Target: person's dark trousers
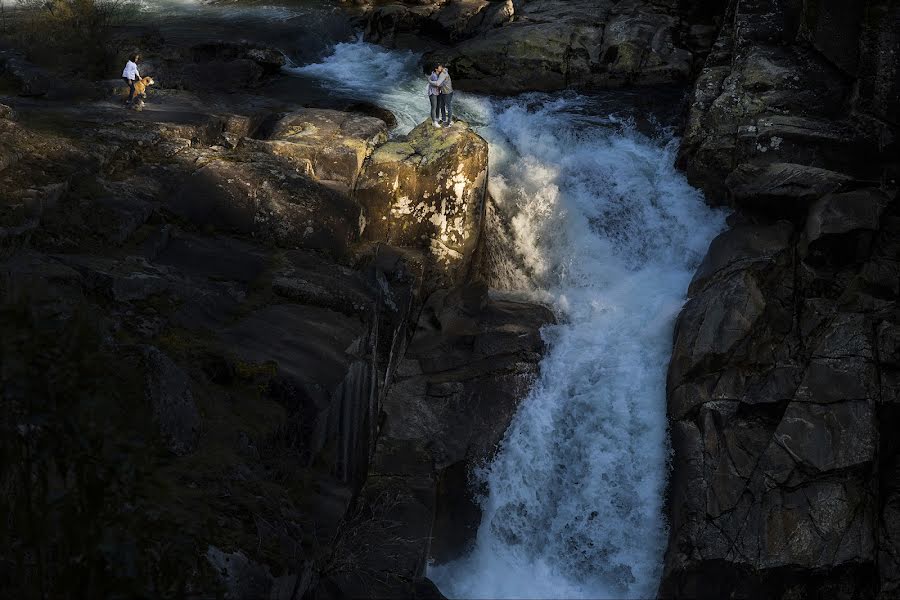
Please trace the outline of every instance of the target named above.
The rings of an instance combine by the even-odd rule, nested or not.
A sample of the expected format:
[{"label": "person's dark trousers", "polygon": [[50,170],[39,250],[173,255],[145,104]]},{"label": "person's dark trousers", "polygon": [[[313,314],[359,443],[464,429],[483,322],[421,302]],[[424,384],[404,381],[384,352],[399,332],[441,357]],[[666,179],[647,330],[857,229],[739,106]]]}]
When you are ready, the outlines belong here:
[{"label": "person's dark trousers", "polygon": [[452,114],[453,92],[446,94],[442,94],[439,96],[440,100],[440,107],[441,121],[448,124],[452,118]]},{"label": "person's dark trousers", "polygon": [[130,104],[132,102],[135,92],[135,82],[124,77],[123,79],[129,87],[130,92],[128,99],[126,103]]},{"label": "person's dark trousers", "polygon": [[433,122],[439,120],[440,99],[441,95],[429,95],[429,97],[431,108],[431,119]]}]

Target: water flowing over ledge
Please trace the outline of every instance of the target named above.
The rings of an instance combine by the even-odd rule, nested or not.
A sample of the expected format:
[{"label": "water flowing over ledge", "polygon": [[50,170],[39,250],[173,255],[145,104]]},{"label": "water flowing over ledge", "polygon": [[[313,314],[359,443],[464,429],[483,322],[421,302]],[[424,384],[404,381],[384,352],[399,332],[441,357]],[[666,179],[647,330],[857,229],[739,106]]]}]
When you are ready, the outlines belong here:
[{"label": "water flowing over ledge", "polygon": [[[638,131],[630,122],[627,101],[615,106],[616,93],[594,98],[566,93],[553,95],[531,94],[504,101],[458,93],[456,107],[491,145],[490,193],[511,230],[515,253],[500,287],[552,305],[561,323],[544,331],[549,348],[537,383],[524,401],[493,462],[474,475],[486,483],[482,520],[472,552],[451,564],[432,565],[428,574],[449,597],[648,597],[656,592],[667,534],[662,508],[669,452],[666,433],[665,380],[674,320],[683,303],[686,287],[711,238],[723,227],[723,214],[710,210],[673,166],[676,141],[662,131],[654,138]],[[424,79],[417,73],[418,57],[358,42],[339,44],[325,61],[290,70],[340,92],[380,104],[395,112],[401,133],[425,119]]]}]

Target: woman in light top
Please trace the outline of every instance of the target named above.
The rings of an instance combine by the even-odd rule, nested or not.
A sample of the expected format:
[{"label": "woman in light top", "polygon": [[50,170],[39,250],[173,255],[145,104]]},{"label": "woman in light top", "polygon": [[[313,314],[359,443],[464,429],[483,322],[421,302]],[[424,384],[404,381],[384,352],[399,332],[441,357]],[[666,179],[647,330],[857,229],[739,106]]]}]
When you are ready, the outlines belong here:
[{"label": "woman in light top", "polygon": [[439,113],[440,105],[439,98],[441,91],[437,84],[439,76],[437,69],[434,69],[429,77],[429,81],[427,87],[427,93],[430,103],[431,113],[431,119],[434,126],[439,128]]},{"label": "woman in light top", "polygon": [[129,58],[123,71],[122,76],[130,90],[126,104],[130,105],[133,99],[135,92],[135,82],[141,78],[138,69],[137,64],[141,57],[138,53],[133,53]]}]

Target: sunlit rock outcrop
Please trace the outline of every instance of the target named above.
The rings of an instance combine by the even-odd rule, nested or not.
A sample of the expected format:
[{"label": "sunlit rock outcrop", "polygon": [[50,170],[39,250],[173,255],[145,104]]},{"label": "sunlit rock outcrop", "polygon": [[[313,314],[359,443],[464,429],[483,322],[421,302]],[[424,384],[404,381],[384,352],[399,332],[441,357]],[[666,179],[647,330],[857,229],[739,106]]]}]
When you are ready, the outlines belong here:
[{"label": "sunlit rock outcrop", "polygon": [[380,119],[355,113],[324,109],[313,109],[305,108],[289,114],[279,120],[266,141],[255,141],[255,147],[287,159],[320,181],[331,182],[344,189],[349,189],[353,187],[365,161],[375,147],[387,140],[387,124]]},{"label": "sunlit rock outcrop", "polygon": [[435,284],[459,283],[466,275],[481,234],[487,177],[488,147],[486,142],[460,121],[451,127],[438,129],[427,123],[418,126],[407,136],[393,140],[377,148],[365,166],[353,196],[363,206],[365,221],[364,239],[419,250],[425,255],[429,273],[428,278]]}]

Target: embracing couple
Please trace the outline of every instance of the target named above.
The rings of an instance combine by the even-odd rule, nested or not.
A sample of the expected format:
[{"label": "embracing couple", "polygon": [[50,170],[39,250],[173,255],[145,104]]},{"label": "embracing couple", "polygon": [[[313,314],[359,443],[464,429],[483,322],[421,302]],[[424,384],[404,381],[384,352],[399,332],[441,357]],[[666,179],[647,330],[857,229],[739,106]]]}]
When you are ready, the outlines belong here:
[{"label": "embracing couple", "polygon": [[427,92],[431,106],[431,119],[435,127],[448,126],[452,125],[452,112],[453,92],[452,83],[448,70],[442,65],[437,65],[433,70],[429,78],[429,82],[427,88]]}]

